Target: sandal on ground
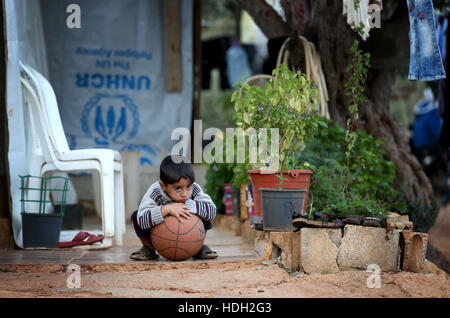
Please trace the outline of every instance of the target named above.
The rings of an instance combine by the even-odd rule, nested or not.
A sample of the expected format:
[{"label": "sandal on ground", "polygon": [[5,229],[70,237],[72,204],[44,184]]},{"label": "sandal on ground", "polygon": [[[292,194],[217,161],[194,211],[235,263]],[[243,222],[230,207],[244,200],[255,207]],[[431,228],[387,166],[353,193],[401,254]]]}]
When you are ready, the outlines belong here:
[{"label": "sandal on ground", "polygon": [[146,246],[142,246],[138,251],[134,252],[130,255],[130,258],[134,260],[155,260],[159,259],[159,256],[154,249],[150,249],[150,248]]},{"label": "sandal on ground", "polygon": [[198,259],[214,259],[218,257],[217,253],[209,248],[207,245],[203,245],[199,252],[195,255],[194,254],[193,258]]},{"label": "sandal on ground", "polygon": [[322,218],[322,221],[314,220],[309,219],[304,217],[300,217],[293,219],[292,223],[295,227],[300,228],[304,227],[323,228],[341,228],[345,225],[340,219],[336,219],[336,222],[328,222],[328,218]]},{"label": "sandal on ground", "polygon": [[72,241],[64,242],[58,242],[57,247],[62,248],[68,248],[77,246],[94,244],[94,243],[103,241],[104,237],[103,235],[98,235],[92,234],[88,232],[80,231],[80,232],[76,234]]}]

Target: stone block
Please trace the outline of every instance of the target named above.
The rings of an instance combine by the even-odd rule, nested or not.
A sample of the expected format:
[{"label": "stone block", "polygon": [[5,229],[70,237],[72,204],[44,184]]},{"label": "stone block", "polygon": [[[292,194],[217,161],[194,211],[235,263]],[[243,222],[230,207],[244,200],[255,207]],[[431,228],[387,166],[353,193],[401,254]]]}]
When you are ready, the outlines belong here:
[{"label": "stone block", "polygon": [[424,271],[426,252],[427,252],[428,234],[424,233],[415,232],[407,230],[403,230],[400,237],[400,244],[402,252],[401,263],[401,269],[405,271],[410,271],[419,273]]},{"label": "stone block", "polygon": [[395,213],[390,213],[388,217],[386,219],[386,227],[389,231],[391,229],[408,230],[412,230],[413,228],[413,222],[410,221],[408,215],[402,215]]},{"label": "stone block", "polygon": [[424,268],[423,272],[429,274],[435,274],[442,277],[447,278],[450,276],[449,274],[448,274],[443,270],[438,267],[432,262],[428,260],[425,260],[424,264]]},{"label": "stone block", "polygon": [[369,264],[375,264],[379,266],[382,271],[398,271],[400,260],[400,248],[399,243],[400,235],[400,231],[395,229],[388,230],[384,228],[357,226],[353,225],[346,225],[344,229],[344,234],[337,255],[337,262],[340,270],[348,270],[361,269],[365,270]]},{"label": "stone block", "polygon": [[299,248],[299,232],[270,232],[270,241],[272,242],[272,246],[276,246],[277,248],[272,247],[272,260],[280,256],[280,263],[285,267],[292,270],[296,270],[300,263],[300,254],[298,251],[294,251],[294,247]]},{"label": "stone block", "polygon": [[300,231],[300,260],[301,270],[307,273],[335,273],[340,272],[336,260],[338,248],[341,244],[341,229],[311,228],[302,228]]},{"label": "stone block", "polygon": [[300,265],[300,232],[277,232],[263,231],[256,235],[254,247],[257,253],[262,257],[264,261],[270,261],[277,262],[284,267],[291,270],[297,270]]},{"label": "stone block", "polygon": [[264,261],[267,261],[272,259],[272,242],[262,237],[257,237],[255,240],[254,247],[255,251],[262,257]]}]

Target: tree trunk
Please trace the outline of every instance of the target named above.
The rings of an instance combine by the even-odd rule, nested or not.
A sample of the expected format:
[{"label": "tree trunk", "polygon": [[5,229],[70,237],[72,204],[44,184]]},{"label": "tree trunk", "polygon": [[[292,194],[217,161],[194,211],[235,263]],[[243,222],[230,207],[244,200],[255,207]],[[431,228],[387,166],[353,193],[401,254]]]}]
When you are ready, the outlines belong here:
[{"label": "tree trunk", "polygon": [[[370,69],[365,89],[366,102],[360,105],[358,126],[364,129],[376,138],[384,141],[388,159],[396,163],[396,170],[397,184],[403,189],[406,199],[411,202],[419,201],[431,208],[433,201],[433,191],[430,183],[417,160],[410,150],[409,144],[391,114],[389,105],[392,87],[394,83],[398,65],[405,64],[405,59],[409,62],[409,46],[408,35],[409,25],[406,5],[398,5],[389,21],[381,21],[381,29],[372,29],[367,43],[361,43],[364,50],[369,52],[376,57],[381,51],[391,56],[379,66]],[[317,35],[316,47],[320,55],[329,95],[329,110],[331,118],[341,126],[345,126],[350,100],[346,94],[345,83],[350,75],[345,69],[352,59],[348,52],[356,38],[363,42],[356,33],[350,28],[342,14],[342,1],[328,0],[315,0],[312,12],[312,27]],[[267,7],[264,0],[253,0],[251,8],[248,12],[268,38],[286,34],[286,25],[276,30],[280,25],[279,16],[275,19],[277,23],[268,22],[268,17],[274,17],[267,12]],[[250,1],[238,0],[246,11]],[[392,30],[383,30],[383,26],[392,27]],[[263,18],[256,13],[265,11]],[[270,30],[266,34],[267,24],[271,26]]]}]

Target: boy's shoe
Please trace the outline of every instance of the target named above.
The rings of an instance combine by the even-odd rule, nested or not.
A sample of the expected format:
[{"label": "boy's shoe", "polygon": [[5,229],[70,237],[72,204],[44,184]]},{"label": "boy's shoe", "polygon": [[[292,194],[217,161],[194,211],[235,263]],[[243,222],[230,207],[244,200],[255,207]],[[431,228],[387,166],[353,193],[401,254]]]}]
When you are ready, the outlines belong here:
[{"label": "boy's shoe", "polygon": [[192,257],[195,259],[214,259],[218,257],[217,253],[209,248],[207,245],[203,245],[199,252],[195,255]]},{"label": "boy's shoe", "polygon": [[132,253],[130,256],[131,259],[138,260],[155,260],[159,259],[159,255],[157,254],[156,253],[155,249],[150,249],[149,247],[145,246],[141,247],[138,251]]}]

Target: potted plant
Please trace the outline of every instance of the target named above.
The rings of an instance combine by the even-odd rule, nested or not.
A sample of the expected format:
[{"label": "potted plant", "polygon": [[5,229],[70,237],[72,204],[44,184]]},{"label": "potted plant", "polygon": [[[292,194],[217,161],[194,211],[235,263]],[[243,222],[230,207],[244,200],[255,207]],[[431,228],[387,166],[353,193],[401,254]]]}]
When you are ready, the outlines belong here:
[{"label": "potted plant", "polygon": [[[231,97],[235,105],[237,125],[245,130],[249,128],[253,128],[258,131],[262,128],[274,128],[278,130],[279,141],[276,136],[268,136],[268,147],[277,149],[277,153],[271,155],[266,162],[254,164],[248,172],[251,178],[257,216],[262,216],[265,221],[261,193],[261,189],[265,190],[271,194],[284,196],[280,203],[281,208],[289,218],[289,213],[295,212],[300,213],[306,208],[308,196],[310,177],[313,171],[308,169],[308,164],[304,163],[299,166],[295,165],[295,154],[303,150],[307,141],[313,138],[319,127],[327,128],[325,120],[313,111],[317,102],[317,87],[300,72],[292,73],[284,63],[273,71],[273,77],[262,87],[255,85],[243,84],[239,83],[240,89],[235,91]],[[303,190],[302,206],[298,207],[298,204],[289,204],[292,200],[285,196],[288,192],[296,196],[300,195]],[[290,219],[289,228],[293,227]],[[300,191],[296,195],[294,189]],[[275,208],[271,207],[271,214]],[[279,215],[274,219],[280,219]],[[264,224],[265,230],[268,225]]]}]

